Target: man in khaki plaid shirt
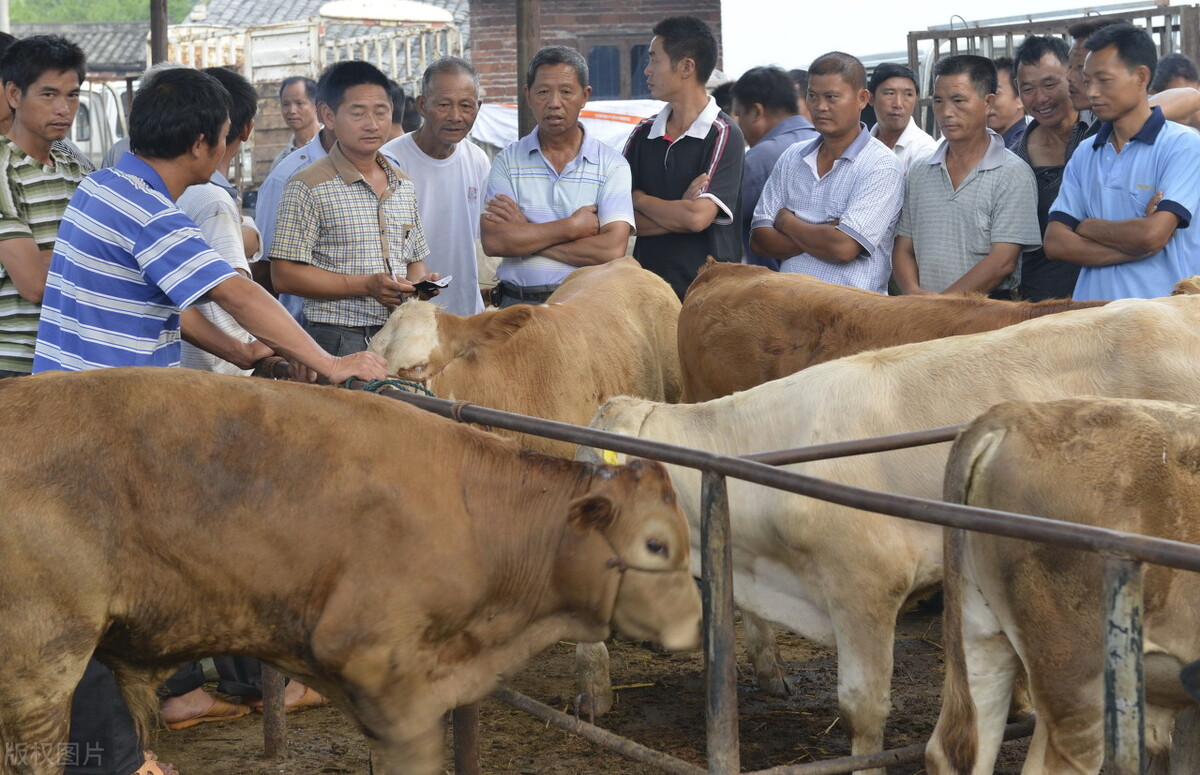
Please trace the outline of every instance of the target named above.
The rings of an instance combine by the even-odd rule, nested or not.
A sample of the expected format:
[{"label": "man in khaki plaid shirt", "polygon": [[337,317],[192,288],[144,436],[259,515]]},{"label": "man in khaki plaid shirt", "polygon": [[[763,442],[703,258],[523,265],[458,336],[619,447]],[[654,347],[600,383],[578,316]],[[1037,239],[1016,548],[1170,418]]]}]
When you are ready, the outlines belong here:
[{"label": "man in khaki plaid shirt", "polygon": [[303,169],[288,181],[281,200],[270,255],[275,290],[303,297],[307,331],[327,351],[336,356],[363,351],[395,307],[414,292],[413,282],[439,277],[429,273],[424,262],[429,254],[420,223],[414,184],[378,151],[389,134],[392,109],[386,76],[374,66],[358,60],[332,64],[322,75],[317,88],[318,111],[325,126],[334,129],[337,139],[328,156]]}]

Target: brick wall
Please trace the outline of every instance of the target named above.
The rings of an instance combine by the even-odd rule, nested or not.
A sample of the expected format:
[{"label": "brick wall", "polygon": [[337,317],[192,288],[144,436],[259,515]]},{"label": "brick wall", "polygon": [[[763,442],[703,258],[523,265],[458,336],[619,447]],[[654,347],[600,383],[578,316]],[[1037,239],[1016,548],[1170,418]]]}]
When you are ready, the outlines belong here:
[{"label": "brick wall", "polygon": [[[703,19],[712,29],[719,45],[721,40],[720,0],[629,0],[619,5],[608,0],[541,0],[541,45],[567,45],[581,49],[579,36],[610,35],[639,35],[647,45],[652,37],[652,27],[663,18],[674,15],[691,14]],[[471,35],[469,57],[479,72],[488,102],[515,102],[517,91],[516,19],[515,0],[470,0]]]}]

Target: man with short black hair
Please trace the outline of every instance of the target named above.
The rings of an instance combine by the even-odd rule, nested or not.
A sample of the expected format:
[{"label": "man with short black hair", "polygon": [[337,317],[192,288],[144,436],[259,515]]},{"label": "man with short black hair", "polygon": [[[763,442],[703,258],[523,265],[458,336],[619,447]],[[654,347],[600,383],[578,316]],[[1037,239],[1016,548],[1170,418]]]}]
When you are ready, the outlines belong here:
[{"label": "man with short black hair", "polygon": [[391,128],[392,107],[387,76],[371,64],[356,60],[336,63],[326,68],[318,83],[317,105],[323,123],[337,138],[326,157],[304,168],[286,183],[270,249],[272,280],[277,291],[302,297],[306,331],[331,355],[345,355],[365,351],[374,335],[386,321],[392,309],[416,292],[412,284],[428,278],[425,261],[429,254],[417,208],[414,184],[380,152]]},{"label": "man with short black hair", "polygon": [[983,293],[1002,299],[1013,299],[1019,280],[1021,251],[1042,244],[1036,215],[1036,188],[1031,168],[1005,147],[1002,138],[986,126],[986,112],[996,93],[997,71],[990,59],[974,55],[957,55],[940,59],[936,65],[933,107],[943,138],[934,154],[912,168],[906,181],[906,196],[897,227],[893,258],[896,282],[904,294],[960,294]]},{"label": "man with short black hair", "polygon": [[740,261],[743,249],[740,227],[740,200],[745,141],[740,129],[706,92],[705,84],[717,61],[717,43],[706,23],[690,15],[666,18],[655,26],[645,73],[651,96],[669,103],[659,113],[642,121],[631,133],[624,152],[632,171],[637,237],[634,255],[645,268],[665,278],[681,298],[708,256],[724,261]]},{"label": "man with short black hair", "polygon": [[431,250],[430,268],[454,278],[453,282],[439,293],[434,303],[459,316],[473,315],[484,310],[479,289],[476,244],[479,234],[483,200],[490,167],[486,154],[467,138],[478,115],[480,104],[478,74],[468,62],[456,57],[444,57],[431,64],[423,74],[421,95],[417,99],[415,111],[425,118],[418,128],[386,144],[381,151],[391,154],[416,186],[417,204],[426,240]]},{"label": "man with short black hair", "polygon": [[1027,119],[1024,106],[1019,98],[1016,88],[1015,70],[1012,58],[1004,56],[992,59],[997,71],[997,90],[987,115],[987,127],[1001,135],[1007,148],[1013,149],[1026,129]]},{"label": "man with short black hair", "polygon": [[797,112],[795,105],[795,88],[791,77],[780,68],[772,66],[751,68],[734,83],[732,91],[733,107],[732,115],[750,147],[745,156],[741,196],[742,203],[741,214],[746,263],[763,266],[778,271],[780,260],[754,254],[749,247],[752,218],[764,186],[781,154],[795,143],[813,139],[819,135],[811,122]]},{"label": "man with short black hair", "polygon": [[271,165],[271,171],[294,151],[303,147],[313,140],[320,128],[315,102],[316,82],[306,76],[291,76],[281,81],[279,94],[281,115],[292,133],[288,146],[276,156]]},{"label": "man with short black hair", "polygon": [[788,71],[788,74],[792,79],[795,88],[797,99],[797,113],[802,116],[811,123],[811,116],[808,111],[806,100],[808,85],[809,75],[807,70],[800,68],[796,68]]},{"label": "man with short black hair", "polygon": [[1068,161],[1059,194],[1052,207],[1046,234],[1046,254],[1052,258],[1081,265],[1074,296],[1080,300],[1105,300],[1131,297],[1150,298],[1169,295],[1176,281],[1200,273],[1200,234],[1188,226],[1200,206],[1200,135],[1166,120],[1161,109],[1149,105],[1146,92],[1156,66],[1156,45],[1147,33],[1127,23],[1107,26],[1088,37],[1084,44],[1087,54],[1083,74],[1086,94],[1100,125],[1093,141],[1082,145]]},{"label": "man with short black hair", "polygon": [[389,85],[389,94],[392,104],[391,128],[387,140],[389,142],[403,136],[405,132],[403,121],[406,104],[406,95],[404,89],[393,79],[388,79]]},{"label": "man with short black hair", "polygon": [[1159,61],[1152,81],[1149,88],[1150,95],[1175,88],[1200,88],[1200,74],[1194,61],[1186,55],[1181,53],[1175,53],[1162,57]]},{"label": "man with short black hair", "polygon": [[896,154],[906,176],[915,162],[928,156],[936,148],[937,142],[916,124],[913,113],[919,97],[919,91],[915,74],[906,64],[884,63],[875,68],[868,82],[868,89],[871,95],[870,103],[874,108],[877,121],[870,133]]},{"label": "man with short black hair", "polygon": [[869,99],[864,68],[857,58],[842,52],[831,52],[816,59],[809,69],[808,103],[819,138],[784,150],[765,186],[754,215],[751,245],[755,252],[783,260],[781,271],[803,273],[825,281],[885,294],[890,273],[894,225],[902,203],[904,176],[898,158],[861,123],[860,116]]},{"label": "man with short black hair", "polygon": [[605,263],[625,255],[634,222],[629,166],[625,159],[589,134],[577,118],[590,94],[587,62],[576,50],[561,45],[540,49],[528,64],[525,92],[537,125],[531,133],[505,148],[494,160],[488,180],[487,203],[480,223],[484,253],[504,258],[497,271],[498,284],[493,293],[494,305],[541,304],[576,267]]}]

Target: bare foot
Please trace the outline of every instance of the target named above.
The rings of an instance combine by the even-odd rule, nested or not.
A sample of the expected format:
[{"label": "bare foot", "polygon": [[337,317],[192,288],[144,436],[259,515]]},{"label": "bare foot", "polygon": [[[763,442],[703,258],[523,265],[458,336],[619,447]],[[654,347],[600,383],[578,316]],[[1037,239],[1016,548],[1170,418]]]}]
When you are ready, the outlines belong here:
[{"label": "bare foot", "polygon": [[163,720],[167,723],[175,723],[205,715],[215,704],[216,698],[206,692],[200,687],[185,694],[166,698],[162,702],[161,709]]}]

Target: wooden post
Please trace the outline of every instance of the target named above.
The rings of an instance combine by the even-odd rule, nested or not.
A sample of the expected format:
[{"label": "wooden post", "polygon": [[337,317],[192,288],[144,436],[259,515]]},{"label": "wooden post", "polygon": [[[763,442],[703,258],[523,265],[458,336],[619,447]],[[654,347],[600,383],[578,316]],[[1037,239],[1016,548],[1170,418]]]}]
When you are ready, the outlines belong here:
[{"label": "wooden post", "polygon": [[706,726],[709,775],[736,775],[740,770],[736,676],[736,646],[733,617],[732,543],[726,481],[725,476],[705,471],[702,478],[702,538],[702,598],[705,624],[704,637],[704,651],[707,683]]},{"label": "wooden post", "polygon": [[286,740],[287,721],[284,706],[284,689],[285,679],[282,673],[264,663],[262,667],[264,756],[268,759],[277,761],[287,757]]},{"label": "wooden post", "polygon": [[518,105],[519,136],[525,136],[533,130],[535,123],[528,103],[524,96],[525,74],[528,63],[540,47],[540,0],[516,0],[517,64],[516,88]]},{"label": "wooden post", "polygon": [[456,708],[452,711],[454,750],[455,775],[480,775],[481,769],[479,746],[480,702]]},{"label": "wooden post", "polygon": [[168,57],[168,37],[167,30],[169,19],[167,8],[167,0],[150,0],[151,36],[151,64],[166,61]]},{"label": "wooden post", "polygon": [[1143,575],[1141,563],[1122,557],[1108,557],[1105,562],[1105,598],[1104,643],[1105,665],[1104,677],[1105,699],[1105,772],[1111,775],[1140,775],[1145,771],[1144,724],[1143,627],[1142,619],[1143,599]]}]

